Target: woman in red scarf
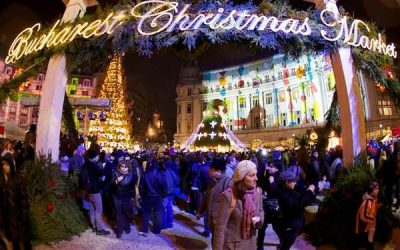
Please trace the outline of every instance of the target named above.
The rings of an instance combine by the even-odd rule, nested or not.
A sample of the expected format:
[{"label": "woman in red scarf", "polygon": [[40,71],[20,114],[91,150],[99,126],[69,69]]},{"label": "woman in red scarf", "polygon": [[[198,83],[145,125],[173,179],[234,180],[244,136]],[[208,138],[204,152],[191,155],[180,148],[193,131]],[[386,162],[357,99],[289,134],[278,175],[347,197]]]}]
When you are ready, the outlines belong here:
[{"label": "woman in red scarf", "polygon": [[261,189],[256,187],[257,177],[257,167],[252,161],[244,160],[237,165],[233,178],[233,186],[225,191],[221,194],[220,201],[212,245],[214,250],[220,250],[241,249],[248,250],[257,248],[256,239],[256,231],[263,221],[264,212],[263,211]]}]

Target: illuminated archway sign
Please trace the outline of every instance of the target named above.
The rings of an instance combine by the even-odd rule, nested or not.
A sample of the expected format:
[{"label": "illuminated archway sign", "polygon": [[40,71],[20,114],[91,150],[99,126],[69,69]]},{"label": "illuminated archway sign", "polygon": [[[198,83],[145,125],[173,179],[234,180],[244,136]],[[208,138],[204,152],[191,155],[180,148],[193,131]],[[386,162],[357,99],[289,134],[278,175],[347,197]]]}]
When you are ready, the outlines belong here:
[{"label": "illuminated archway sign", "polygon": [[[132,8],[118,13],[111,13],[102,20],[98,19],[90,23],[86,22],[80,24],[68,25],[61,28],[61,20],[57,21],[47,33],[40,34],[42,24],[38,23],[22,31],[13,42],[6,58],[6,63],[14,63],[24,56],[44,49],[71,42],[77,37],[89,38],[113,33],[116,28],[133,17],[138,19],[136,25],[138,33],[144,36],[149,36],[164,32],[196,30],[204,26],[214,30],[235,30],[260,31],[268,29],[274,32],[283,32],[289,34],[308,36],[312,31],[307,17],[302,20],[290,18],[280,20],[276,17],[256,14],[252,14],[250,10],[231,10],[226,12],[224,8],[220,8],[215,12],[208,12],[193,14],[187,12],[192,4],[186,4],[179,9],[179,3],[157,0],[150,0],[139,3]],[[341,40],[348,45],[356,47],[360,46],[366,49],[392,57],[397,59],[397,52],[394,44],[385,44],[380,33],[374,39],[367,36],[361,32],[370,33],[370,27],[363,21],[356,19],[348,26],[348,17],[345,16],[336,21],[330,21],[328,17],[336,13],[328,9],[324,9],[320,14],[321,22],[328,28],[339,28],[337,34],[329,34],[324,30],[318,31],[324,39],[333,42]]]}]

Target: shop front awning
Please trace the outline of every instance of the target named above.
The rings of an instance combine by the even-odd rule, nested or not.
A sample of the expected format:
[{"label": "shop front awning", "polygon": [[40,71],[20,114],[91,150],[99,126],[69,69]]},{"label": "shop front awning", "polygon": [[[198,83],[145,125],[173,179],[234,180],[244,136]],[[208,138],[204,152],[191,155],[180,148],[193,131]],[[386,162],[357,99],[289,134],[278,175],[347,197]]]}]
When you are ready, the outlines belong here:
[{"label": "shop front awning", "polygon": [[[111,102],[109,99],[105,98],[87,98],[69,97],[69,101],[72,106],[76,108],[84,108],[86,107],[90,109],[95,109],[110,110],[111,106]],[[22,105],[27,107],[32,106],[38,106],[40,102],[39,96],[22,96],[20,101]]]}]

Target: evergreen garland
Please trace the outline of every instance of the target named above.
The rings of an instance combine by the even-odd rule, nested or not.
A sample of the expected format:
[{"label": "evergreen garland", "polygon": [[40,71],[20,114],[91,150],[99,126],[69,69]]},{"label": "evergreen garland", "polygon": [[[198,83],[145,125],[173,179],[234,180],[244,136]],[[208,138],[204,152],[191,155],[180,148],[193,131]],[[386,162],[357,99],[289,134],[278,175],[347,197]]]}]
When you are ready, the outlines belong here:
[{"label": "evergreen garland", "polygon": [[[125,52],[132,49],[144,56],[150,56],[156,51],[181,44],[191,52],[199,44],[209,43],[216,44],[231,42],[244,42],[253,44],[263,49],[268,49],[291,56],[295,58],[305,53],[319,53],[328,54],[345,44],[334,42],[329,42],[321,37],[319,30],[333,31],[321,24],[319,19],[320,11],[313,9],[306,11],[298,11],[294,9],[285,1],[275,1],[267,0],[263,1],[257,6],[250,2],[243,4],[235,5],[231,2],[225,1],[194,1],[188,11],[192,13],[215,11],[222,5],[226,11],[247,9],[251,12],[275,16],[279,19],[284,18],[293,18],[302,19],[308,16],[312,32],[310,36],[300,36],[279,32],[275,33],[268,29],[261,31],[255,30],[251,31],[231,30],[214,30],[204,27],[194,31],[182,31],[174,30],[168,33],[162,32],[150,37],[140,37],[136,30],[137,20],[131,16],[112,34],[88,39],[78,38],[69,43],[28,55],[16,63],[21,68],[29,67],[35,61],[47,61],[52,54],[63,53],[67,58],[67,73],[91,73],[104,70],[109,62],[109,57],[114,51]],[[393,66],[393,59],[380,54],[358,48],[352,48],[353,57],[357,67],[370,74],[371,78],[376,82],[383,84],[395,102],[399,104],[397,96],[400,95],[399,82],[392,83],[385,78],[383,67],[387,65]],[[133,2],[124,0],[112,7],[98,7],[95,13],[83,17],[74,21],[72,25],[85,22],[91,22],[97,19],[104,19],[111,11],[116,12],[128,9],[133,6]],[[0,87],[0,100],[4,100],[4,95],[8,96],[17,90],[17,82],[21,82],[21,78],[14,80],[12,85]],[[368,24],[372,29],[371,33],[375,34],[379,31],[374,24]],[[71,23],[67,23],[55,29],[55,33]],[[43,32],[50,31],[52,25],[42,30]],[[186,1],[178,1],[181,7]],[[346,15],[343,9],[340,9],[342,15]]]},{"label": "evergreen garland", "polygon": [[58,168],[57,164],[53,163],[47,157],[41,156],[36,162],[32,161],[24,163],[27,179],[27,187],[29,198],[29,202],[31,214],[31,233],[34,244],[48,243],[61,240],[66,240],[85,231],[87,227],[86,221],[79,207],[77,200],[78,187],[77,182],[77,176],[62,176]]},{"label": "evergreen garland", "polygon": [[[344,172],[324,199],[319,212],[315,220],[308,228],[309,239],[316,245],[327,244],[332,244],[339,249],[357,249],[355,238],[355,225],[357,212],[362,200],[362,196],[367,190],[369,182],[375,180],[376,172],[368,162],[367,154],[363,152],[355,159],[355,163],[344,168]],[[376,238],[382,242],[386,242],[390,236],[390,227],[386,220],[391,216],[381,216],[388,212],[382,207],[378,212]]]}]

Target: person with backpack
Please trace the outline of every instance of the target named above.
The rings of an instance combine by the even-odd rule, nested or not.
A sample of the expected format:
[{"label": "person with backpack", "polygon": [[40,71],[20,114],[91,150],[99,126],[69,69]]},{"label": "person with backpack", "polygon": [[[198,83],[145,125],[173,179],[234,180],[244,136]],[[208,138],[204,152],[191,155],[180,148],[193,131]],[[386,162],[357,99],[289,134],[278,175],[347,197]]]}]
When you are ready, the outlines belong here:
[{"label": "person with backpack", "polygon": [[196,215],[197,219],[200,219],[204,213],[208,216],[204,216],[204,220],[208,220],[208,224],[211,230],[211,234],[213,235],[217,213],[219,205],[219,200],[220,194],[226,190],[231,184],[231,177],[227,176],[225,172],[226,169],[226,165],[224,161],[215,157],[210,164],[209,175],[211,179],[211,183],[208,186],[206,193],[199,210]]},{"label": "person with backpack", "polygon": [[358,210],[356,218],[356,226],[355,233],[359,235],[361,239],[362,243],[367,250],[374,250],[373,243],[375,233],[377,210],[378,208],[377,199],[379,192],[379,186],[377,182],[370,182],[368,186],[368,190],[363,196],[363,200]]},{"label": "person with backpack", "polygon": [[87,156],[88,160],[83,164],[79,179],[80,188],[84,193],[84,198],[87,203],[89,209],[89,213],[90,219],[92,225],[92,229],[96,232],[97,235],[106,235],[110,234],[110,231],[105,230],[106,227],[102,217],[103,209],[102,199],[101,192],[101,182],[104,177],[104,173],[102,168],[98,165],[99,156],[96,150],[91,149],[87,151]]},{"label": "person with backpack", "polygon": [[220,195],[218,209],[215,219],[214,235],[213,236],[212,247],[215,250],[230,249],[239,249],[248,250],[257,248],[256,235],[257,229],[262,225],[264,214],[262,202],[262,192],[260,188],[257,188],[257,168],[255,164],[249,160],[245,160],[240,162],[237,166],[232,180],[233,182],[232,186],[226,190]]}]

